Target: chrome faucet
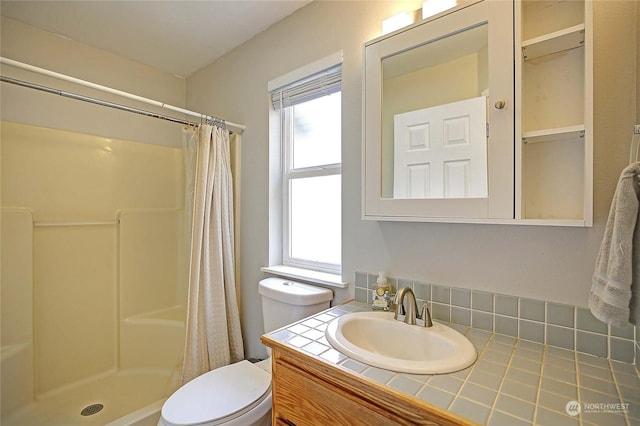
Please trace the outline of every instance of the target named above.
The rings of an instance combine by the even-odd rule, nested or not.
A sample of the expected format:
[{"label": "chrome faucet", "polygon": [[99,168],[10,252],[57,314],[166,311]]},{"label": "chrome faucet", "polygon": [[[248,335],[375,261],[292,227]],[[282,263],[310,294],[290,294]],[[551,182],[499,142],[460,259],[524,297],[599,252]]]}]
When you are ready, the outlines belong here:
[{"label": "chrome faucet", "polygon": [[[416,325],[417,309],[418,311],[417,304],[413,291],[408,287],[402,287],[396,293],[394,302],[396,305],[396,309],[394,319],[400,320],[400,315],[404,315],[404,322],[410,325]],[[407,307],[405,310],[404,302],[405,296],[407,299]]]},{"label": "chrome faucet", "polygon": [[[426,303],[423,304],[422,311],[418,315],[418,307],[415,295],[409,287],[401,287],[395,295],[394,303],[396,304],[396,309],[394,317],[395,320],[403,320],[406,324],[413,325],[417,324],[417,319],[423,320],[424,324],[424,327],[432,327],[433,325],[429,309]],[[405,297],[407,301],[405,310],[404,302]],[[402,316],[405,318],[400,318]]]}]

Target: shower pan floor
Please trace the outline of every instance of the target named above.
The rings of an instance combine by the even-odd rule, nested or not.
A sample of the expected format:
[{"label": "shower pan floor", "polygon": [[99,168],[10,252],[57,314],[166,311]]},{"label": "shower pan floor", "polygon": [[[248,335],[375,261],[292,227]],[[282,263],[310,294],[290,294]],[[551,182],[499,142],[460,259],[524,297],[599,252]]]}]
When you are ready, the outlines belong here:
[{"label": "shower pan floor", "polygon": [[[165,398],[172,392],[171,385],[171,371],[165,370],[127,370],[117,372],[54,394],[35,402],[2,421],[3,426],[41,426],[63,425],[67,426],[82,425],[104,425],[154,402]],[[102,404],[103,408],[93,414],[85,416],[80,414],[84,409],[95,404]],[[97,409],[87,409],[89,413]]]}]

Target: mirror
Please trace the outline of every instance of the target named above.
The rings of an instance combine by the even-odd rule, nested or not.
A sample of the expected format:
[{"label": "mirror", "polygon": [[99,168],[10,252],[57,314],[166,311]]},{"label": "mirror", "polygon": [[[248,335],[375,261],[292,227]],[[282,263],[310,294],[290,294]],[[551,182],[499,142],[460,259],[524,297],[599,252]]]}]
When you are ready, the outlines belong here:
[{"label": "mirror", "polygon": [[472,0],[459,3],[456,8],[366,43],[364,47],[363,133],[363,218],[378,220],[460,222],[513,219],[515,201],[515,146],[513,2]]},{"label": "mirror", "polygon": [[485,22],[382,58],[382,92],[381,193],[383,198],[484,198],[488,197],[487,158],[487,98],[489,90],[488,47],[488,24]]}]

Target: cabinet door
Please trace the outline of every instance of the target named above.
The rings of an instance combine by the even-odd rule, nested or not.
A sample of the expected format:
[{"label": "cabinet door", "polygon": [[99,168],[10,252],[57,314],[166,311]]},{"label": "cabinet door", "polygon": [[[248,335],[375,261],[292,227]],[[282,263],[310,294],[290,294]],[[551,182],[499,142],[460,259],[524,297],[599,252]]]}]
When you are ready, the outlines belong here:
[{"label": "cabinet door", "polygon": [[[364,218],[395,220],[466,219],[512,219],[514,194],[514,101],[513,44],[513,3],[509,1],[480,1],[369,43],[365,47],[365,77],[364,100],[365,122],[364,136],[363,213]],[[484,153],[474,158],[485,158],[485,176],[466,177],[464,168],[457,168],[451,177],[458,179],[472,179],[487,191],[468,191],[463,195],[457,190],[455,197],[439,193],[423,197],[408,196],[400,190],[395,179],[396,139],[394,135],[394,120],[406,114],[480,97],[484,99],[486,108],[481,125],[475,127],[473,139],[479,140]],[[420,176],[434,180],[447,180],[446,168],[440,168],[438,177],[418,166],[414,171]],[[443,132],[435,132],[429,137],[444,138]]]},{"label": "cabinet door", "polygon": [[311,376],[307,373],[276,359],[274,372],[273,399],[273,417],[276,424],[282,424],[300,426],[331,425],[369,426],[374,425],[393,425],[402,424],[390,419],[393,413],[389,413],[385,416],[375,411],[356,397]]}]

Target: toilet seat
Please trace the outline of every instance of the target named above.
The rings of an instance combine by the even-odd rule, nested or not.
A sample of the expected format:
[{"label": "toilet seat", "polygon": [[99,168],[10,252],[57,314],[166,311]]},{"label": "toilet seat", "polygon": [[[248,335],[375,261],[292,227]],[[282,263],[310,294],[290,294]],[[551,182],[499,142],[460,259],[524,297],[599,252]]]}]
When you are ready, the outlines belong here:
[{"label": "toilet seat", "polygon": [[215,369],[196,378],[186,384],[176,391],[164,404],[162,410],[162,422],[168,426],[201,425],[216,425],[227,422],[246,413],[261,403],[264,399],[270,395],[271,385],[271,375],[261,368],[245,360],[236,363]]}]

